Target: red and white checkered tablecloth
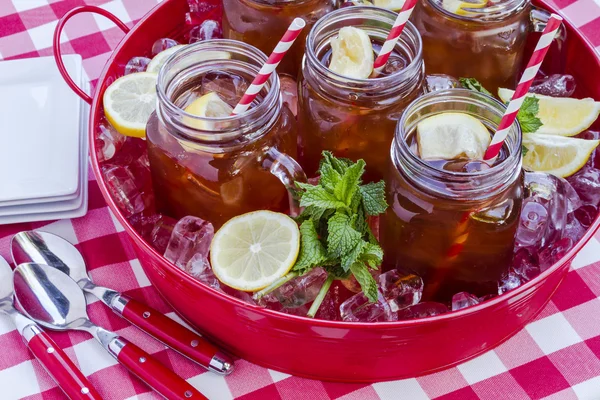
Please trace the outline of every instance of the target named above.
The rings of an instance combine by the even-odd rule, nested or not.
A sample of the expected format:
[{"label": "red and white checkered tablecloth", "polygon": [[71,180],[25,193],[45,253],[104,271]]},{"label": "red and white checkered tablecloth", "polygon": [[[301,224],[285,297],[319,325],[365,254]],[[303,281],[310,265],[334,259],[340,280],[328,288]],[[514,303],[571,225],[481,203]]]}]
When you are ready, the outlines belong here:
[{"label": "red and white checkered tablecloth", "polygon": [[[576,258],[572,270],[545,310],[520,333],[494,350],[455,368],[419,378],[372,384],[340,384],[303,379],[257,366],[243,360],[236,361],[236,371],[228,377],[220,377],[207,372],[140,332],[96,301],[89,306],[90,319],[138,344],[202,391],[211,399],[343,399],[347,400],[394,399],[420,400],[521,399],[600,399],[600,234],[597,234]],[[75,243],[86,259],[94,281],[117,289],[178,319],[150,284],[133,252],[129,239],[107,208],[94,178],[90,174],[89,213],[83,218],[53,222],[0,226],[0,254],[10,261],[9,242],[15,232],[28,229],[41,229],[58,234]],[[98,5],[132,25],[156,4],[155,0],[0,0],[0,60],[51,55],[52,34],[58,18],[74,7],[86,4]],[[91,338],[82,332],[50,334],[106,399],[158,399],[157,395],[121,367]],[[65,399],[64,395],[24,346],[9,319],[1,315],[0,320],[0,399]],[[92,83],[98,77],[111,51],[123,36],[106,18],[88,15],[76,16],[66,27],[62,39],[64,53],[82,54],[84,67]],[[556,0],[558,7],[600,50],[600,0]]]}]

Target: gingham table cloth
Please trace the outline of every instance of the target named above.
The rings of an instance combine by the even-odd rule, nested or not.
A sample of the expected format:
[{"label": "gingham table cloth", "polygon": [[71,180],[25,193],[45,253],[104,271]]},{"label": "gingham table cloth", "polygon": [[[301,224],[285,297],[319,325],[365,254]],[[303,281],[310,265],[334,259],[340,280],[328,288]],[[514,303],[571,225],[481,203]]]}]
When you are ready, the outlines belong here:
[{"label": "gingham table cloth", "polygon": [[[238,360],[233,375],[221,377],[208,372],[160,344],[115,315],[98,301],[92,302],[88,309],[91,319],[101,326],[111,329],[145,349],[212,399],[310,399],[336,399],[355,400],[396,399],[404,400],[547,399],[561,400],[576,399],[600,400],[600,236],[600,232],[578,255],[566,279],[543,312],[521,332],[492,351],[452,369],[419,378],[372,384],[342,384],[303,379],[260,367],[243,360]],[[9,243],[12,236],[21,230],[40,229],[58,234],[75,243],[86,259],[93,280],[123,292],[179,320],[150,284],[133,252],[128,236],[107,208],[94,177],[90,170],[88,215],[79,219],[0,226],[0,255],[10,260]],[[51,55],[52,36],[58,18],[74,7],[86,4],[97,5],[109,11],[131,26],[157,3],[153,0],[0,0],[0,60]],[[118,364],[86,333],[50,333],[105,399],[159,399],[157,395]],[[65,399],[64,395],[25,347],[9,319],[0,315],[0,400],[27,399]],[[80,53],[87,76],[95,83],[111,51],[122,37],[122,33],[102,16],[77,15],[67,24],[61,39],[63,53]],[[600,50],[600,0],[556,0],[558,7]]]}]

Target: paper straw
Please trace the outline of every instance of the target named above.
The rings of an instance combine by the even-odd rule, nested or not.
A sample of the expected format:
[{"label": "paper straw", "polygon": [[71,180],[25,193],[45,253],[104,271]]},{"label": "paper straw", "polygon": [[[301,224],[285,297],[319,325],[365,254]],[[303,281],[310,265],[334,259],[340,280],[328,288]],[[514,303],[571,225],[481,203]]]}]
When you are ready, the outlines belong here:
[{"label": "paper straw", "polygon": [[514,122],[532,83],[539,70],[553,40],[554,39],[563,19],[556,14],[552,14],[538,42],[534,51],[509,104],[494,136],[484,156],[484,160],[491,160],[497,156]]},{"label": "paper straw", "polygon": [[416,4],[417,0],[406,0],[394,23],[394,24],[379,54],[374,62],[372,77],[377,77],[384,68],[401,34]]},{"label": "paper straw", "polygon": [[288,29],[271,54],[266,62],[261,68],[259,72],[234,109],[231,115],[238,115],[243,113],[248,109],[255,98],[287,52],[299,35],[302,30],[305,26],[305,21],[300,18],[295,18],[290,25]]}]

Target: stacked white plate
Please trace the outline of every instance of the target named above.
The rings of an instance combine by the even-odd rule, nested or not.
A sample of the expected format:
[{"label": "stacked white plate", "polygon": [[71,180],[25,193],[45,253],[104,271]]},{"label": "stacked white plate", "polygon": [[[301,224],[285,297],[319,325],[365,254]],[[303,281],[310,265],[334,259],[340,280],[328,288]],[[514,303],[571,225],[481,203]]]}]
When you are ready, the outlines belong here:
[{"label": "stacked white plate", "polygon": [[[0,62],[0,224],[81,217],[87,212],[88,188],[88,152],[87,125],[89,106],[68,87],[59,72],[53,57],[44,57]],[[63,57],[64,63],[70,75],[77,84],[87,92],[89,85],[83,71],[81,55],[68,55]]]}]

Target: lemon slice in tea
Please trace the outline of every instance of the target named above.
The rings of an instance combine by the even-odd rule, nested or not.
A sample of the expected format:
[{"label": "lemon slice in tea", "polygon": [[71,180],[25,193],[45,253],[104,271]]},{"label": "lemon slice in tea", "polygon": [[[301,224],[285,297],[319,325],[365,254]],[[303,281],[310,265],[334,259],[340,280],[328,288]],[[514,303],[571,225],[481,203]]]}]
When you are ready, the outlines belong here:
[{"label": "lemon slice in tea", "polygon": [[442,7],[446,10],[452,13],[457,15],[464,16],[472,15],[475,14],[468,9],[478,9],[483,8],[487,6],[488,2],[487,0],[476,0],[471,2],[467,1],[457,0],[442,0]]},{"label": "lemon slice in tea", "polygon": [[527,169],[552,174],[559,177],[568,177],[576,172],[585,165],[591,154],[600,142],[599,140],[590,140],[533,133],[523,135],[523,145],[524,149],[523,166]]},{"label": "lemon slice in tea", "polygon": [[[543,124],[535,133],[542,134],[566,136],[573,136],[586,130],[593,124],[600,114],[600,103],[591,98],[580,99],[555,97],[546,96],[535,94],[528,94],[527,97],[536,97],[539,101],[539,111],[537,116]],[[507,89],[501,88],[498,91],[499,98],[506,103],[510,101],[515,91]]]},{"label": "lemon slice in tea", "polygon": [[491,140],[490,132],[479,119],[467,114],[455,112],[446,112],[426,118],[417,125],[417,140],[419,155],[422,159],[443,159],[450,160],[464,157],[470,159],[482,159]]},{"label": "lemon slice in tea", "polygon": [[216,233],[211,244],[210,258],[213,271],[219,280],[229,286],[242,291],[257,291],[267,286],[288,273],[294,265],[298,255],[300,243],[300,233],[296,222],[287,215],[270,211],[262,210],[241,215],[233,218],[224,224]]},{"label": "lemon slice in tea", "polygon": [[406,0],[373,0],[373,4],[378,7],[385,8],[397,12],[401,10]]},{"label": "lemon slice in tea", "polygon": [[113,127],[120,133],[127,136],[140,137],[145,137],[146,124],[156,105],[156,85],[157,73],[141,72],[139,73],[134,73],[121,77],[111,84],[106,90],[103,97],[103,104],[106,117]]},{"label": "lemon slice in tea", "polygon": [[373,70],[374,54],[370,38],[364,30],[352,27],[342,27],[339,31],[337,36],[331,39],[332,54],[329,69],[338,74],[347,77],[357,79],[368,79]]},{"label": "lemon slice in tea", "polygon": [[[183,110],[195,116],[213,118],[221,118],[229,116],[234,109],[227,103],[215,92],[210,92],[196,99]],[[213,122],[198,120],[188,117],[184,117],[185,124],[201,130],[212,130],[218,127],[218,122]]]}]

